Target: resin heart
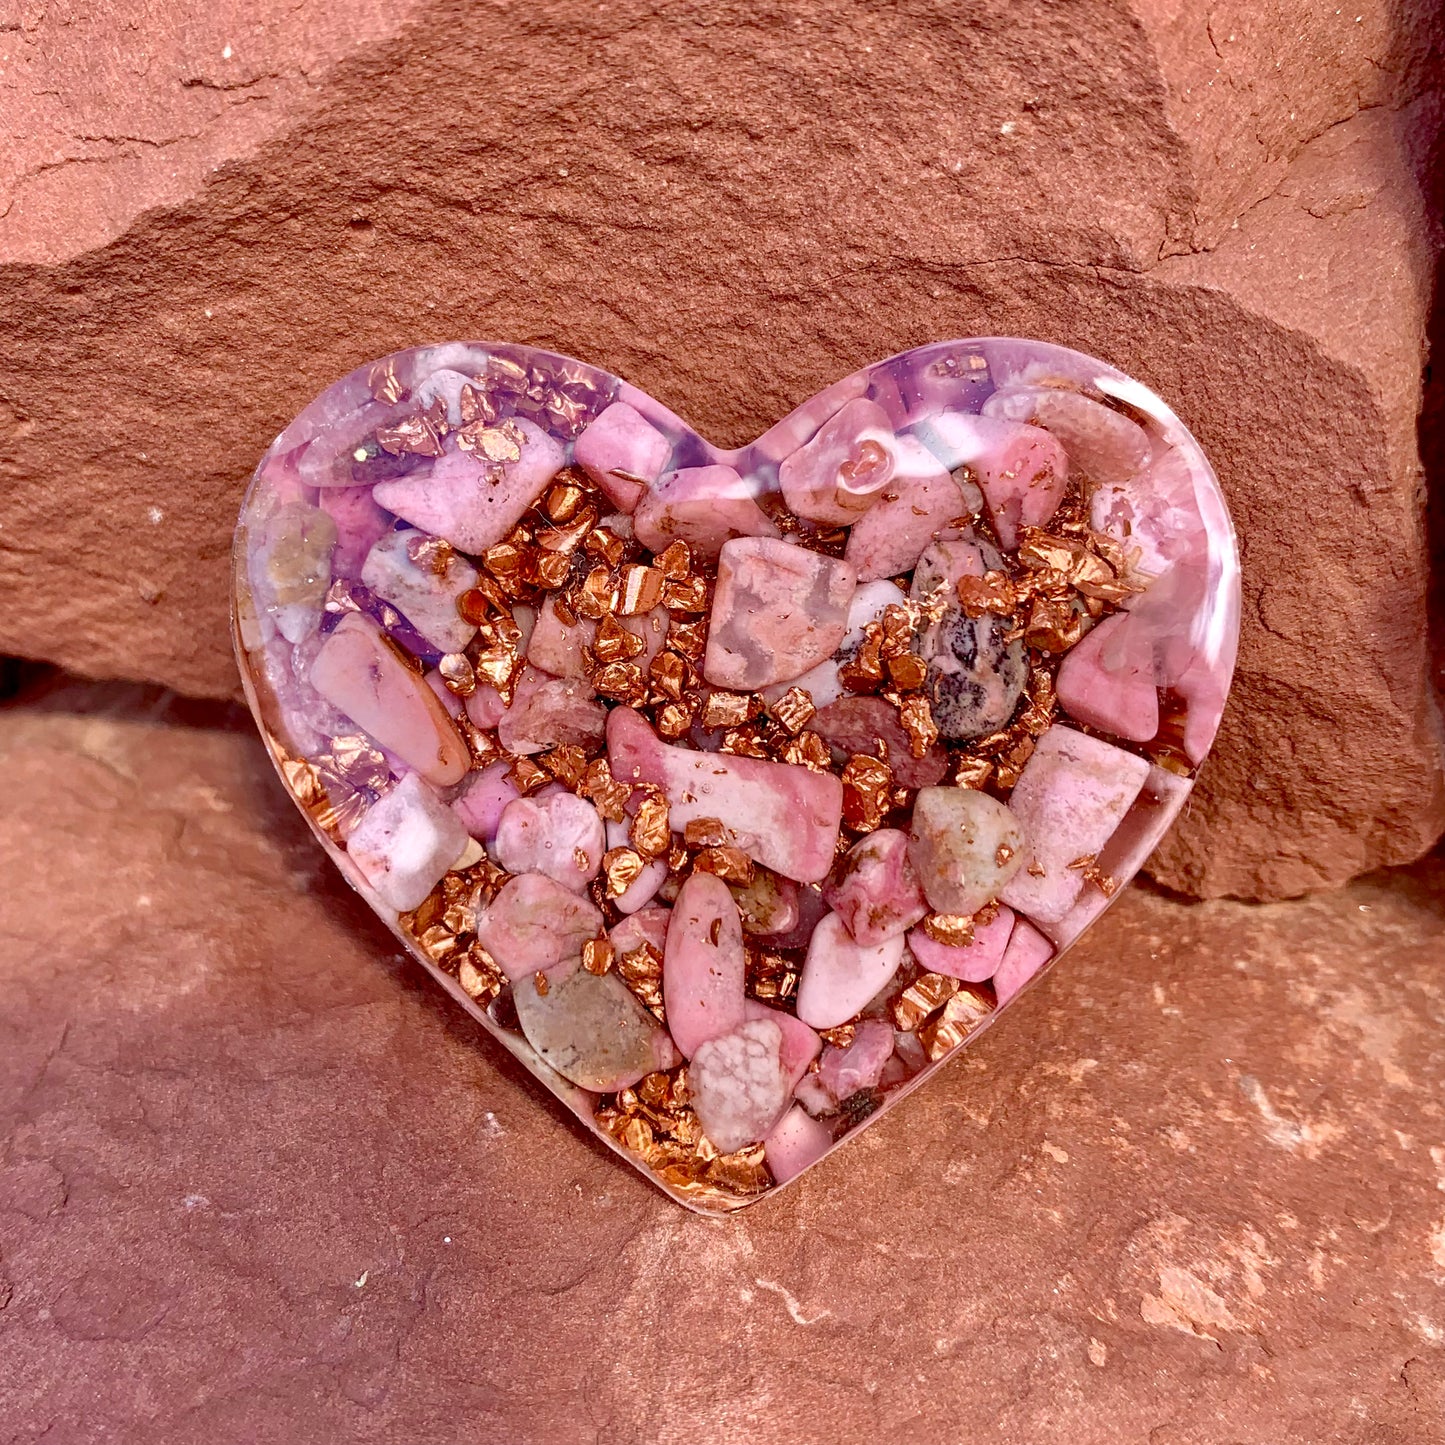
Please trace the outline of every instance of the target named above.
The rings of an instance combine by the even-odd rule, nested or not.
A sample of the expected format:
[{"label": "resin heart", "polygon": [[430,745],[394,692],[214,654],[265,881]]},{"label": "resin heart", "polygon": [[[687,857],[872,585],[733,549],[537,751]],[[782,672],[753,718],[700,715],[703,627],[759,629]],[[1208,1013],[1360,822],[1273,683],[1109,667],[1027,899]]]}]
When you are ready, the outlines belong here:
[{"label": "resin heart", "polygon": [[922,347],[852,374],[737,452],[714,449],[658,403],[595,367],[521,346],[460,343],[396,353],[331,386],[280,435],[258,467],[237,527],[236,644],[247,696],[284,780],[342,873],[427,968],[598,1136],[690,1208],[731,1210],[788,1181],[917,1085],[1079,937],[1146,858],[1181,807],[1218,726],[1234,663],[1240,597],[1233,533],[1215,476],[1190,434],[1154,394],[1102,362],[1041,342],[981,338]]}]

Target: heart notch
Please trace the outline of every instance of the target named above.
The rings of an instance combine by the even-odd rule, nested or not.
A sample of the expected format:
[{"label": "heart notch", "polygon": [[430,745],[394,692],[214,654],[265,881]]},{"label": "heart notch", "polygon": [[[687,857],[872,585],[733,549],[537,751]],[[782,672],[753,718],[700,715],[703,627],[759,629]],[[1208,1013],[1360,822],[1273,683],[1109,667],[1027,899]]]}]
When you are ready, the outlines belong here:
[{"label": "heart notch", "polygon": [[336,382],[283,430],[256,470],[235,535],[235,636],[245,692],[282,778],[333,861],[414,956],[596,1135],[688,1208],[724,1212],[764,1198],[889,1108],[973,1040],[1101,914],[1178,815],[1218,727],[1234,667],[1239,611],[1238,556],[1223,494],[1203,452],[1168,406],[1141,384],[1085,354],[1030,340],[982,338],[931,344],[864,368],[820,393],[743,449],[716,449],[647,395],[594,366],[524,346],[461,343],[402,351]]}]

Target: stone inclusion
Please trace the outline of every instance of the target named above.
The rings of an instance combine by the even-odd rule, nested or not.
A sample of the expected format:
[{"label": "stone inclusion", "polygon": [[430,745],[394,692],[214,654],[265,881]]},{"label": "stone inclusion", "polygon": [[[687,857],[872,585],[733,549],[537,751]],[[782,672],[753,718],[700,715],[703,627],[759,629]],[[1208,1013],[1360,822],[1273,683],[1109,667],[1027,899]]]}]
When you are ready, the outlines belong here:
[{"label": "stone inclusion", "polygon": [[1146,858],[1182,806],[1218,727],[1234,663],[1239,597],[1233,533],[1215,476],[1196,443],[1163,401],[1105,363],[1041,342],[986,338],[925,346],[854,373],[736,452],[715,449],[654,400],[593,366],[519,345],[457,344],[400,352],[329,387],[278,437],[257,469],[238,526],[235,560],[237,651],[251,704],[285,780],[343,873],[426,966],[598,1135],[690,1208],[731,1210],[787,1182],[926,1078],[1075,941]]}]

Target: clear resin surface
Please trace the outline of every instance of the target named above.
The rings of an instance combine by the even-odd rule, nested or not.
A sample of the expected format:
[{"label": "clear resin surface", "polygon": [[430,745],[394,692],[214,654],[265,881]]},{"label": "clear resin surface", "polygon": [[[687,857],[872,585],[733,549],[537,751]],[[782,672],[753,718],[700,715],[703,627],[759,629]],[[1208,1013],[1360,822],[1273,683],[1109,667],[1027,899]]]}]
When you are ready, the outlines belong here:
[{"label": "clear resin surface", "polygon": [[236,533],[237,655],[254,712],[287,786],[343,873],[423,964],[592,1130],[685,1205],[724,1211],[762,1198],[861,1128],[977,1035],[1109,905],[1179,812],[1218,727],[1234,664],[1239,598],[1235,544],[1218,482],[1197,444],[1158,396],[1100,361],[1038,341],[977,338],[922,347],[856,372],[808,401],[746,448],[724,452],[628,383],[581,362],[522,346],[463,343],[401,351],[329,387],[279,436],[258,467]]}]

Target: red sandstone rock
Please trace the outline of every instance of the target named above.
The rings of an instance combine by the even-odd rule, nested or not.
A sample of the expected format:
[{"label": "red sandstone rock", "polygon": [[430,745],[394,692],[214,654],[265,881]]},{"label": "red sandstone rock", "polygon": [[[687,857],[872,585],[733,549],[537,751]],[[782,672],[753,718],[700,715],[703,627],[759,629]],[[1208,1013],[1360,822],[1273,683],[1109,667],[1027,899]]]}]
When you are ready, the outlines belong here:
[{"label": "red sandstone rock", "polygon": [[[800,28],[772,4],[718,15],[706,29],[648,0],[624,0],[596,14],[549,0],[522,26],[493,8],[345,0],[317,14],[264,1],[250,8],[154,6],[133,26],[113,6],[82,15],[31,6],[3,33],[15,144],[1,163],[0,248],[11,260],[0,329],[5,477],[0,510],[0,647],[93,674],[151,678],[210,697],[230,693],[224,552],[248,469],[279,427],[324,385],[359,362],[473,318],[475,332],[550,343],[624,371],[720,442],[743,441],[861,362],[939,334],[1031,333],[1107,356],[1167,395],[1218,465],[1245,543],[1245,628],[1233,704],[1191,807],[1152,865],[1171,886],[1206,893],[1290,894],[1421,852],[1445,818],[1424,613],[1426,561],[1415,437],[1432,252],[1411,163],[1429,154],[1434,114],[1415,101],[1440,62],[1434,11],[1418,2],[1339,9],[1279,1],[1241,24],[1215,9],[1085,0],[1061,27],[1051,8],[1026,0],[1001,23],[814,4]],[[478,122],[439,130],[424,97],[461,91],[488,96]],[[1341,569],[1346,554],[1389,557],[1388,568]],[[1301,444],[1280,448],[1281,417]],[[824,53],[868,64],[819,66]]]},{"label": "red sandstone rock", "polygon": [[[130,688],[70,689],[33,707],[1,709],[0,1072],[0,1421],[19,1443],[163,1445],[450,1439],[458,1421],[528,1445],[576,1440],[579,1417],[603,1440],[679,1445],[728,1429],[796,1438],[956,1440],[963,1420],[972,1445],[1075,1445],[1336,1442],[1426,1445],[1445,1403],[1436,1237],[1445,1209],[1433,1156],[1445,1071],[1439,1040],[1442,862],[1284,906],[1195,905],[1133,886],[1068,958],[926,1088],[784,1194],[723,1223],[687,1214],[574,1128],[552,1098],[427,980],[318,852],[244,717]],[[464,1361],[484,1319],[489,1385]],[[759,1360],[789,1362],[786,1390],[759,1378]],[[965,1221],[976,1246],[933,1257]],[[558,1309],[574,1326],[559,1365]]]}]

